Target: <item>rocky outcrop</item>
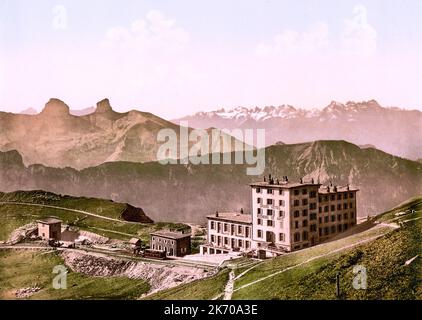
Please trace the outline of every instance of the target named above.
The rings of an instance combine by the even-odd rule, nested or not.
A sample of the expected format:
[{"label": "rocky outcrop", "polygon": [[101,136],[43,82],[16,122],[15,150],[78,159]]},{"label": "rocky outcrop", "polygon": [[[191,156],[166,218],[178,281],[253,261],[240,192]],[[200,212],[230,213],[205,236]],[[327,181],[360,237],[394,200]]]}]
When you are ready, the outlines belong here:
[{"label": "rocky outcrop", "polygon": [[14,245],[28,238],[37,232],[38,227],[36,223],[31,223],[26,225],[25,225],[13,231],[6,242],[6,244],[10,245]]},{"label": "rocky outcrop", "polygon": [[70,111],[69,106],[59,99],[53,98],[49,100],[49,102],[44,106],[46,107],[42,110],[41,115],[55,117],[59,117],[63,116],[70,115]]},{"label": "rocky outcrop", "polygon": [[110,104],[109,98],[108,100],[107,98],[98,102],[97,105],[95,112],[95,113],[100,114],[108,113],[109,112],[113,112],[113,110]]},{"label": "rocky outcrop", "polygon": [[136,222],[145,223],[153,223],[154,221],[147,216],[144,211],[140,208],[134,207],[128,204],[125,209],[121,214],[121,219],[125,220],[126,221]]}]

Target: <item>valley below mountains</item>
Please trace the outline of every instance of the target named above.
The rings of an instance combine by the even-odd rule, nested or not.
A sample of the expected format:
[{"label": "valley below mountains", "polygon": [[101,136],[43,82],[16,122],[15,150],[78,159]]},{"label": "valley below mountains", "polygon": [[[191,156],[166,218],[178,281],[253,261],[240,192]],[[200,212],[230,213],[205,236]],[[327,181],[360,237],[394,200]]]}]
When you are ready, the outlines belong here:
[{"label": "valley below mountains", "polygon": [[[0,152],[0,191],[7,192],[18,190],[42,190],[68,195],[104,198],[126,203],[141,208],[155,221],[195,222],[204,223],[206,215],[219,211],[238,211],[242,208],[248,213],[250,206],[250,190],[249,183],[263,178],[246,175],[247,164],[196,165],[188,164],[163,165],[157,162],[142,163],[118,161],[106,163],[81,170],[70,168],[55,168],[38,164],[26,166],[18,151]],[[291,181],[297,181],[301,178],[318,180],[325,184],[344,185],[349,184],[359,188],[358,199],[358,216],[364,216],[379,213],[413,196],[422,194],[422,166],[420,162],[404,159],[373,148],[362,148],[345,141],[317,141],[309,143],[270,146],[265,149],[265,175],[271,174],[275,177],[288,176]]]}]

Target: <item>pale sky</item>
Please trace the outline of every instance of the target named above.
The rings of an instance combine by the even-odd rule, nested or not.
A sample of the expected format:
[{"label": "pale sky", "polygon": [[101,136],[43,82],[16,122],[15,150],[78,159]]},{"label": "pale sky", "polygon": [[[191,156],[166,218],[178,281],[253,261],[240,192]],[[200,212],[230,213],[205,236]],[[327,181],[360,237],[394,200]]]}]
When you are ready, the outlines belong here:
[{"label": "pale sky", "polygon": [[17,112],[30,107],[40,110],[51,96],[62,99],[73,109],[87,108],[107,96],[117,111],[136,109],[150,112],[169,119],[201,111],[242,106],[246,107],[289,104],[303,108],[324,107],[334,100],[342,102],[376,99],[383,105],[422,110],[422,0],[380,0],[376,1],[300,0],[289,1],[273,0],[149,0],[83,0],[56,1],[42,0],[0,0],[0,110]]}]

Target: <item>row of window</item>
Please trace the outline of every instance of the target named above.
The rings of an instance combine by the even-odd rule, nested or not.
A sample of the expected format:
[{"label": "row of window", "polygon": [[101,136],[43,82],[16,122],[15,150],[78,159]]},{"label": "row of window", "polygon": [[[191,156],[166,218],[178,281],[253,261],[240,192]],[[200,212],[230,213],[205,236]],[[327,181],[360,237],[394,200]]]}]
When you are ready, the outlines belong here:
[{"label": "row of window", "polygon": [[[285,234],[283,233],[279,233],[278,236],[278,241],[282,242],[285,241]],[[263,230],[258,229],[257,232],[257,238],[258,238],[262,239],[264,234],[263,231]]]},{"label": "row of window", "polygon": [[174,245],[175,241],[174,240],[166,239],[165,239],[158,237],[157,238],[153,236],[152,239],[152,241],[157,241],[159,243],[170,244]]},{"label": "row of window", "polygon": [[[350,227],[348,226],[352,227],[355,223],[349,223],[351,224],[344,223],[346,224],[340,224],[336,226],[331,226],[331,228],[327,227],[323,228],[319,228],[319,236],[327,236],[327,235],[345,231]],[[303,233],[298,232],[294,233],[293,239],[295,241],[293,242],[308,241],[309,237],[309,233],[306,231],[301,232]],[[285,241],[285,234],[283,233],[279,233],[278,237],[278,241],[282,242]],[[317,230],[317,225],[313,224],[311,225],[310,226],[310,232],[316,232]],[[263,238],[263,231],[259,229],[257,231],[257,237],[261,239]]]},{"label": "row of window", "polygon": [[[327,206],[329,205],[323,207],[319,207],[319,212],[321,213],[323,212],[336,211],[336,207],[335,205]],[[343,203],[343,205],[341,204],[337,204],[337,210],[341,210],[350,209],[348,208],[352,209],[353,207],[353,203]]]},{"label": "row of window", "polygon": [[249,249],[251,246],[251,242],[246,240],[236,239],[225,237],[211,235],[211,242],[217,244],[217,246],[222,246],[222,245],[231,247],[232,248],[237,248],[235,247]]},{"label": "row of window", "polygon": [[[308,225],[308,220],[303,220],[302,223],[302,227],[307,227]],[[299,221],[294,221],[294,228],[297,229],[299,228]]]},{"label": "row of window", "polygon": [[[300,242],[301,240],[306,241],[308,240],[308,232],[303,230],[302,235],[298,232],[294,234],[294,242]],[[278,236],[278,241],[283,242],[285,241],[285,234],[283,233],[279,233]],[[257,238],[263,239],[263,231],[261,230],[257,230]]]},{"label": "row of window", "polygon": [[[298,200],[300,199],[295,199],[293,202],[293,206],[297,207],[301,205],[304,206],[308,205],[308,199],[302,199],[302,201]],[[266,205],[273,205],[275,204],[274,199],[266,199]],[[279,200],[278,205],[284,207],[285,205],[285,200]],[[316,209],[317,204],[315,203],[310,203],[310,209]],[[264,204],[264,203],[262,198],[257,198],[257,204]],[[341,204],[337,204],[337,210],[341,210],[342,205]],[[343,203],[343,207],[344,205],[346,210],[347,208],[348,203]],[[335,205],[331,205],[332,211],[336,210],[335,209]],[[350,207],[352,207],[354,203],[350,203]],[[327,207],[329,206],[324,206]]]},{"label": "row of window", "polygon": [[[274,204],[274,200],[272,199],[266,199],[266,205],[272,205]],[[285,206],[285,200],[279,200],[279,206]],[[262,198],[257,198],[257,203],[260,204],[264,204]]]},{"label": "row of window", "polygon": [[319,202],[323,202],[322,201],[326,202],[330,200],[333,201],[337,200],[348,199],[348,198],[353,199],[354,197],[354,193],[352,192],[348,193],[341,193],[329,195],[321,196],[319,196]]},{"label": "row of window", "polygon": [[[304,206],[308,205],[308,199],[302,199],[301,203],[300,200],[294,200],[294,206],[300,206],[302,203],[302,206]],[[316,203],[312,202],[314,203],[309,203],[309,209],[311,210],[315,210],[317,207],[317,203]],[[274,205],[274,200],[272,199],[266,199],[266,205]],[[279,200],[278,205],[284,207],[285,205],[285,200]],[[257,203],[259,204],[263,204],[263,199],[261,198],[257,198]]]},{"label": "row of window", "polygon": [[[302,214],[303,218],[308,216],[308,209],[305,209],[301,211],[295,210],[293,214],[294,218],[299,218]],[[316,220],[317,218],[317,213],[312,212],[309,216],[310,216],[310,220]],[[267,209],[266,214],[267,212],[267,216],[273,216],[275,211],[271,209]],[[278,217],[283,218],[285,217],[285,211],[280,210],[278,213]],[[257,214],[259,215],[263,215],[264,213],[264,209],[258,208],[257,210]],[[344,219],[349,219],[349,215],[347,212],[342,214]],[[352,210],[350,213],[350,218],[354,219],[354,213]],[[342,215],[338,213],[337,217],[339,222],[341,220]],[[336,221],[335,220],[335,215],[331,215],[332,222]],[[323,212],[329,212],[328,208]],[[322,223],[322,219],[320,216],[320,223]],[[323,219],[328,220],[328,216]],[[320,210],[320,213],[322,213],[322,210]],[[351,208],[353,208],[353,206],[349,207]],[[348,207],[345,207],[346,210]],[[328,221],[323,221],[326,222],[330,222]],[[334,211],[336,210],[331,210]]]},{"label": "row of window", "polygon": [[[349,219],[349,213],[345,213],[343,214],[333,215],[329,216],[325,216],[324,219],[321,216],[319,219],[319,223],[323,223],[335,222],[337,216],[337,221],[341,221],[342,219],[347,220]],[[354,211],[350,212],[350,218],[353,219],[354,219]]]},{"label": "row of window", "polygon": [[[299,194],[306,195],[308,194],[308,190],[307,189],[303,189],[299,190],[300,189],[294,189],[293,194],[296,196],[301,195]],[[316,198],[317,192],[313,190],[309,192],[309,197],[312,198]]]},{"label": "row of window", "polygon": [[237,234],[241,234],[241,235],[245,234],[248,238],[250,231],[250,227],[240,225],[236,225],[227,223],[222,223],[220,222],[216,223],[215,221],[211,221],[210,224],[210,228],[211,230],[215,230],[219,233],[224,232],[230,232],[230,230],[232,234],[236,232],[237,230]]},{"label": "row of window", "polygon": [[[265,189],[268,195],[269,194],[274,194],[274,189],[268,188],[270,189]],[[282,189],[277,190],[279,191],[279,195],[284,195],[284,190]],[[261,191],[261,188],[256,188],[256,193],[259,193],[257,194],[261,193],[262,189]]]},{"label": "row of window", "polygon": [[[273,227],[274,225],[274,221],[272,220],[266,220],[266,225],[269,227]],[[259,218],[257,220],[257,225],[261,225],[262,227],[263,223],[263,219]],[[282,224],[281,227],[283,227]]]},{"label": "row of window", "polygon": [[319,228],[319,236],[326,236],[330,234],[330,233],[333,234],[338,232],[342,232],[348,230],[349,224],[350,226],[351,228],[354,224],[355,223],[350,223],[350,224],[345,223],[345,224],[334,225],[330,227]]},{"label": "row of window", "polygon": [[[347,220],[349,219],[349,213],[345,213],[343,214],[333,215],[331,216],[319,217],[319,224],[332,222],[338,221],[341,221],[342,219]],[[274,221],[272,220],[266,220],[266,226],[270,227],[274,227]],[[300,227],[298,219],[297,221],[293,221],[293,225],[296,230]],[[307,219],[302,221],[302,225],[301,227],[307,227],[309,223]],[[316,220],[316,213],[312,213],[310,219],[311,221]],[[263,219],[259,218],[257,220],[257,225],[263,225]],[[354,217],[354,212],[350,212],[350,218],[353,219]],[[316,225],[310,225],[315,229],[310,231],[316,231]],[[295,213],[295,218],[299,217],[299,215],[296,215],[296,211]]]},{"label": "row of window", "polygon": [[294,235],[294,242],[307,241],[308,239],[308,233],[307,231],[303,231],[302,233],[302,237],[301,234],[298,232],[297,231]]},{"label": "row of window", "polygon": [[[350,198],[350,199],[354,198],[354,192],[349,192],[351,193],[338,193],[330,195],[319,196],[319,200],[320,202],[324,201],[328,201],[330,200],[332,201],[346,199]],[[295,189],[294,188],[293,193],[295,196],[299,196],[300,194],[304,195],[308,195],[308,189]],[[318,192],[314,191],[309,191],[309,197],[312,198],[316,198]],[[267,188],[269,189],[265,189],[267,194],[274,194],[275,189]],[[279,196],[280,195],[284,195],[284,190],[282,189],[278,189]],[[262,188],[256,188],[256,193],[260,194],[262,190],[260,189]]]},{"label": "row of window", "polygon": [[[274,210],[270,209],[267,209],[266,212],[267,214],[265,215],[269,216],[273,216],[274,214]],[[259,215],[263,215],[264,213],[264,209],[258,208],[257,209],[257,214]],[[282,217],[286,216],[285,215],[285,211],[281,210],[279,210],[279,215],[277,216]]]},{"label": "row of window", "polygon": [[[294,193],[295,196],[297,196],[301,194],[303,195],[307,195],[308,193],[308,189],[294,189],[293,193]],[[317,194],[317,192],[315,191],[310,191],[309,193],[309,197],[312,198],[316,198]],[[269,189],[265,189],[267,194],[274,194],[275,190],[276,189],[267,188]],[[278,189],[278,194],[280,195],[284,195],[284,190],[282,189]],[[256,188],[256,193],[260,194],[262,190],[260,189],[262,188]]]},{"label": "row of window", "polygon": [[308,205],[309,201],[308,203],[308,199],[302,199],[302,201],[301,201],[297,199],[295,201],[294,199],[293,206],[300,206],[300,205],[304,206]]}]

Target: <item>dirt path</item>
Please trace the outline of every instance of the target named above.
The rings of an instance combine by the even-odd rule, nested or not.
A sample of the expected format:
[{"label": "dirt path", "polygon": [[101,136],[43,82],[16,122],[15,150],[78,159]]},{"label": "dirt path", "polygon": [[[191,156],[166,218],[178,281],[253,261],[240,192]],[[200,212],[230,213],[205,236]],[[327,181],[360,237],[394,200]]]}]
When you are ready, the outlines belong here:
[{"label": "dirt path", "polygon": [[0,206],[1,204],[10,205],[21,205],[32,206],[49,208],[68,211],[82,214],[110,221],[118,222],[123,223],[137,223],[135,222],[131,222],[113,218],[107,217],[100,215],[80,210],[61,207],[49,205],[39,204],[30,203],[18,202],[0,202]]},{"label": "dirt path", "polygon": [[240,274],[234,279],[236,281],[237,280],[253,269],[263,263],[263,261],[262,261],[258,263],[257,263],[251,267],[244,271]]},{"label": "dirt path", "polygon": [[229,279],[226,285],[224,292],[224,296],[223,300],[231,300],[232,295],[233,293],[235,277],[235,274],[233,270],[231,270],[229,275]]}]

